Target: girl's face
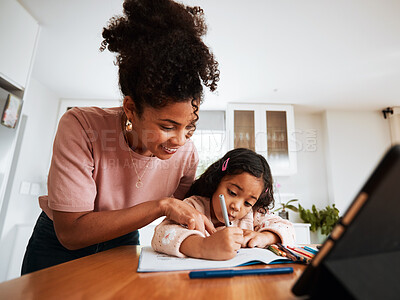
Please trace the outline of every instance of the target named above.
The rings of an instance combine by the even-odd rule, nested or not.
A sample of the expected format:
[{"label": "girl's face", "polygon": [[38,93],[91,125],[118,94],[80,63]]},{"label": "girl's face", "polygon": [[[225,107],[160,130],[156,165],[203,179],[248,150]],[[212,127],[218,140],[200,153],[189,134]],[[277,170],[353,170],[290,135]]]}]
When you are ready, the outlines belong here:
[{"label": "girl's face", "polygon": [[217,189],[212,196],[212,209],[216,218],[222,223],[224,223],[223,217],[219,200],[219,195],[223,194],[225,198],[225,202],[230,222],[241,219],[248,214],[257,201],[261,194],[264,186],[262,178],[258,178],[246,172],[236,175],[227,175],[223,177]]},{"label": "girl's face", "polygon": [[128,140],[134,151],[142,155],[148,156],[153,155],[164,160],[168,159],[182,146],[183,146],[193,133],[194,127],[193,123],[196,117],[193,111],[193,107],[190,100],[186,102],[172,103],[160,109],[156,109],[151,107],[144,107],[142,115],[139,117],[134,109],[126,111],[129,105],[124,104],[124,108],[128,118],[132,121],[132,131],[128,133]]}]

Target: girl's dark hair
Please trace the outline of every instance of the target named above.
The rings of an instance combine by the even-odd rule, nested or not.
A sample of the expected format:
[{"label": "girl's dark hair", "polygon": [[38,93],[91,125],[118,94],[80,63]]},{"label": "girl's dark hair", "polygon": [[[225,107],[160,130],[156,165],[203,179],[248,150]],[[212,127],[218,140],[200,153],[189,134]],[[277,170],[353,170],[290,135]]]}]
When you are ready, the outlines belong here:
[{"label": "girl's dark hair", "polygon": [[[273,183],[270,168],[265,158],[261,155],[249,149],[243,148],[238,148],[228,152],[220,159],[211,165],[193,184],[186,195],[186,197],[196,195],[211,198],[221,181],[225,175],[237,175],[246,172],[258,178],[262,178],[264,184],[263,191],[253,208],[254,211],[261,208],[266,210],[274,208],[273,187]],[[222,167],[226,163],[226,169]],[[229,157],[229,162],[225,162]]]},{"label": "girl's dark hair", "polygon": [[168,0],[125,0],[123,6],[123,15],[111,18],[107,27],[103,28],[103,41],[100,48],[101,52],[106,49],[118,53],[116,63],[119,67],[119,81],[120,89],[124,96],[131,96],[135,104],[138,114],[141,115],[145,106],[156,108],[161,108],[172,102],[184,102],[190,100],[197,118],[198,105],[202,102],[203,92],[202,83],[212,91],[216,90],[219,79],[218,64],[213,55],[200,38],[207,32],[203,11],[200,7],[191,7]]}]

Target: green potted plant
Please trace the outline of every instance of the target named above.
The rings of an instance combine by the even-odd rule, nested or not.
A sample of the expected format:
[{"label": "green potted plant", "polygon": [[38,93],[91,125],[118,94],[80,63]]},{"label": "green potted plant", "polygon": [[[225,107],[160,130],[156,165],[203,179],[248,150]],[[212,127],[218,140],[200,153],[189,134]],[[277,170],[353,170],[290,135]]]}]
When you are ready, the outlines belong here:
[{"label": "green potted plant", "polygon": [[333,203],[332,206],[327,206],[323,209],[317,209],[313,204],[311,209],[305,209],[299,204],[298,210],[301,219],[306,223],[311,223],[310,231],[315,232],[319,229],[321,234],[325,237],[330,234],[333,228],[339,219],[339,211]]},{"label": "green potted plant", "polygon": [[286,210],[289,209],[295,212],[298,212],[298,208],[292,204],[290,204],[299,200],[297,199],[291,199],[284,203],[280,202],[279,205],[281,206],[273,211],[274,212],[279,211],[278,214],[281,218],[289,220],[289,212]]}]

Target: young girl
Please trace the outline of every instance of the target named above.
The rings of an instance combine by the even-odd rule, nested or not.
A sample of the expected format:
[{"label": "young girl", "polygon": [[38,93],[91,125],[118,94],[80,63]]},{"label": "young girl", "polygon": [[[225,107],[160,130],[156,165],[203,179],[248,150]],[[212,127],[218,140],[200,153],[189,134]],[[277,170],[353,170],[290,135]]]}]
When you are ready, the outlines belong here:
[{"label": "young girl", "polygon": [[[210,219],[217,229],[215,233],[205,235],[197,230],[190,230],[170,220],[166,219],[156,227],[152,242],[153,249],[157,251],[180,257],[188,256],[198,258],[221,260],[231,259],[236,255],[236,251],[242,247],[258,247],[263,248],[274,243],[295,244],[295,237],[293,225],[288,221],[269,213],[268,209],[273,207],[274,201],[272,190],[272,178],[269,166],[264,157],[249,149],[239,148],[230,151],[222,158],[213,164],[194,182],[186,196],[185,202],[191,205]],[[231,227],[225,227],[219,199],[220,194],[224,195],[227,210]]]}]

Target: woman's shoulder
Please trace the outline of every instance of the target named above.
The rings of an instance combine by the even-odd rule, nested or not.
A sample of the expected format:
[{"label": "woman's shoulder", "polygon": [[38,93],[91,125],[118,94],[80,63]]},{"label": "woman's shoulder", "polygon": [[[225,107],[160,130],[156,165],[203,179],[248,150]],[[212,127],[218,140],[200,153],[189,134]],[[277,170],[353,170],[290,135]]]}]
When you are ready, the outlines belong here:
[{"label": "woman's shoulder", "polygon": [[116,122],[114,121],[119,120],[119,116],[121,116],[122,111],[121,107],[106,108],[94,107],[74,107],[65,112],[61,119],[60,123],[65,123],[77,121],[84,127],[91,127],[89,128],[97,127],[102,125],[106,127],[114,126]]},{"label": "woman's shoulder", "polygon": [[[177,158],[180,157],[195,158],[195,160],[198,160],[198,155],[197,150],[195,146],[193,141],[189,139],[182,147],[181,146],[175,155],[173,155]],[[176,155],[177,154],[179,155]]]},{"label": "woman's shoulder", "polygon": [[91,106],[93,107],[74,107],[70,108],[67,112],[65,112],[64,116],[72,115],[76,117],[85,116],[83,117],[92,118],[100,118],[115,117],[121,114],[122,112],[122,108],[120,107],[104,108],[97,107]]}]

